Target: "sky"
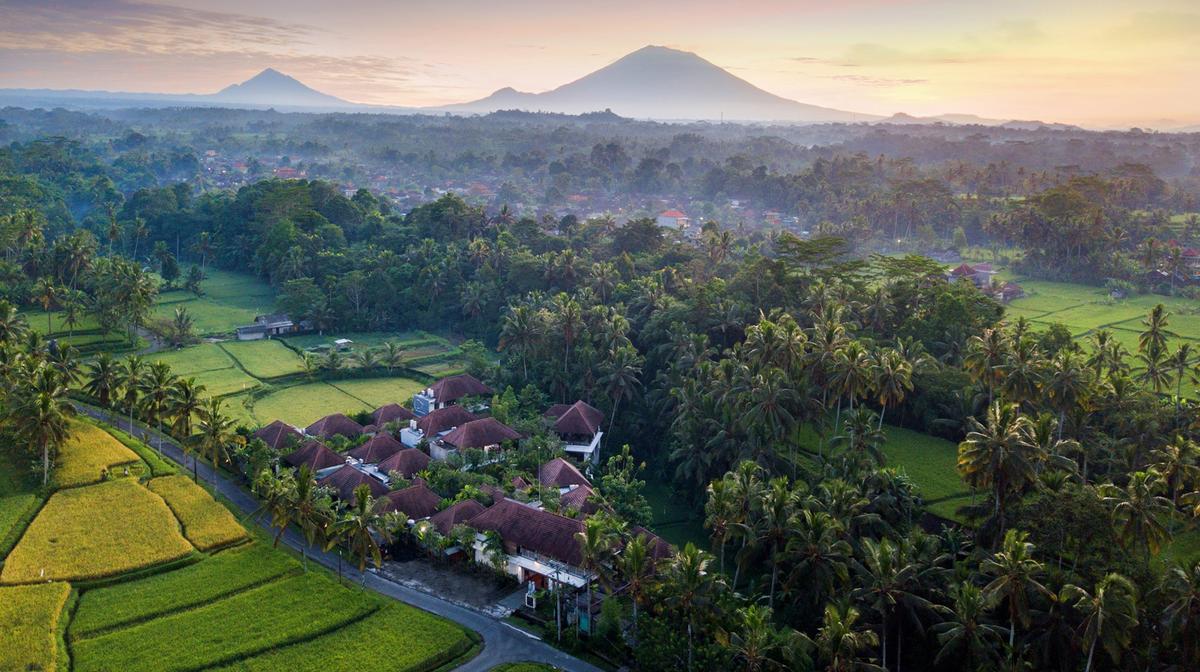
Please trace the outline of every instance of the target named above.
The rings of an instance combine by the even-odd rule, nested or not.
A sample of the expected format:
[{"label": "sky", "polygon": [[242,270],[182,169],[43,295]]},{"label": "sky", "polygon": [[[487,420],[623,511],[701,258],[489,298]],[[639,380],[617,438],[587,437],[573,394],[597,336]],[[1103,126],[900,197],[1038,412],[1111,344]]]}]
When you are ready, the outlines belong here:
[{"label": "sky", "polygon": [[873,114],[971,113],[998,119],[1034,119],[1092,125],[1165,127],[1200,123],[1200,0],[719,0],[209,0],[0,0],[0,88],[43,88],[209,94],[271,66],[327,93],[361,103],[420,106],[475,100],[505,86],[538,93],[574,80],[650,43],[694,52],[771,93],[813,104]]}]

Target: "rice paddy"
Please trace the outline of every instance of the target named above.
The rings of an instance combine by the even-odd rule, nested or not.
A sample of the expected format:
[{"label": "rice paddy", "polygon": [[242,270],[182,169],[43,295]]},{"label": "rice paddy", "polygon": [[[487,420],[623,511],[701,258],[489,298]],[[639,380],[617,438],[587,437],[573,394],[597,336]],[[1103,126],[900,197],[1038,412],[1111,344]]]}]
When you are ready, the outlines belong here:
[{"label": "rice paddy", "polygon": [[55,465],[53,479],[57,487],[71,487],[100,482],[105,469],[112,475],[123,474],[124,467],[129,467],[131,475],[139,475],[144,468],[137,455],[115,438],[96,426],[85,422],[76,421],[71,423],[69,436],[61,448]]},{"label": "rice paddy", "polygon": [[246,539],[246,532],[227,508],[217,502],[205,491],[186,476],[178,475],[152,479],[146,486],[164,499],[181,524],[184,536],[199,550],[207,551],[233,544]]},{"label": "rice paddy", "polygon": [[55,670],[58,666],[58,638],[60,617],[70,595],[70,586],[64,582],[23,586],[0,587],[0,670]]}]

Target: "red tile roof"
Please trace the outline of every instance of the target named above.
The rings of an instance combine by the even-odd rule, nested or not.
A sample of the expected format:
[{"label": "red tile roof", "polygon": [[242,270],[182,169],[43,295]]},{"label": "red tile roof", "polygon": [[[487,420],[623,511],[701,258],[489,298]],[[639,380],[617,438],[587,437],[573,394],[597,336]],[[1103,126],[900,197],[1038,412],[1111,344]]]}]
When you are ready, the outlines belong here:
[{"label": "red tile roof", "polygon": [[384,507],[384,511],[398,511],[413,519],[420,519],[428,517],[435,513],[441,501],[440,497],[435,493],[422,481],[408,487],[387,494],[388,503]]},{"label": "red tile roof", "polygon": [[442,438],[443,442],[459,449],[476,448],[482,448],[521,438],[521,434],[493,418],[489,417],[461,424]]},{"label": "red tile roof", "polygon": [[430,520],[442,535],[448,535],[455,526],[466,523],[481,512],[485,510],[484,506],[474,499],[467,499],[456,503],[431,516]]},{"label": "red tile roof", "polygon": [[[560,434],[594,436],[599,430],[605,415],[597,409],[582,401],[578,401],[564,409],[561,413],[557,414],[553,429]],[[550,410],[557,410],[557,406]]]},{"label": "red tile roof", "polygon": [[430,457],[420,450],[415,448],[403,449],[387,458],[378,464],[377,468],[384,473],[399,472],[406,478],[410,478],[426,468],[430,461]]},{"label": "red tile roof", "polygon": [[950,271],[951,275],[961,276],[968,275],[974,275],[977,271],[969,265],[964,263]]},{"label": "red tile roof", "polygon": [[582,485],[591,486],[590,481],[571,463],[560,457],[550,461],[540,467],[538,476],[541,484],[548,486],[567,487],[573,485]]},{"label": "red tile roof", "polygon": [[682,211],[672,209],[660,213],[659,217],[682,218],[686,217],[685,213],[681,212]]},{"label": "red tile roof", "polygon": [[303,433],[293,426],[278,420],[276,420],[254,432],[253,436],[263,440],[267,445],[276,450],[280,450],[293,442],[297,442],[303,439]]},{"label": "red tile roof", "polygon": [[459,406],[455,405],[433,411],[418,420],[417,426],[424,434],[426,438],[431,439],[437,433],[468,423],[478,418]]},{"label": "red tile roof", "polygon": [[336,435],[340,435],[350,438],[355,438],[362,434],[363,427],[340,412],[323,417],[310,425],[305,430],[307,434],[324,438],[329,438]]},{"label": "red tile roof", "polygon": [[522,547],[574,566],[581,565],[580,545],[574,534],[583,531],[584,525],[582,521],[526,506],[510,499],[500,499],[494,504],[472,518],[467,524],[480,531],[496,531],[506,543]]},{"label": "red tile roof", "polygon": [[410,410],[399,404],[395,403],[391,403],[380,407],[373,412],[372,417],[375,424],[381,426],[387,423],[395,421],[406,422],[416,418],[415,414]]},{"label": "red tile roof", "polygon": [[565,509],[574,509],[589,515],[599,510],[599,506],[594,502],[589,499],[594,492],[592,488],[586,485],[579,485],[564,494],[560,496],[560,506]]},{"label": "red tile roof", "polygon": [[349,503],[354,504],[354,490],[361,484],[367,484],[371,492],[371,496],[377,498],[388,494],[388,489],[382,482],[362,472],[350,465],[345,465],[320,480],[319,485],[330,487],[334,490],[338,498]]},{"label": "red tile roof", "polygon": [[348,455],[369,464],[379,463],[404,449],[401,443],[389,435],[385,434],[378,434],[362,445],[347,452]]},{"label": "red tile roof", "polygon": [[461,374],[440,379],[431,386],[435,399],[440,403],[447,403],[468,396],[490,395],[494,392],[491,388],[469,374]]},{"label": "red tile roof", "polygon": [[318,441],[310,439],[293,452],[283,458],[284,462],[296,467],[306,464],[314,471],[318,471],[345,463],[345,458]]}]

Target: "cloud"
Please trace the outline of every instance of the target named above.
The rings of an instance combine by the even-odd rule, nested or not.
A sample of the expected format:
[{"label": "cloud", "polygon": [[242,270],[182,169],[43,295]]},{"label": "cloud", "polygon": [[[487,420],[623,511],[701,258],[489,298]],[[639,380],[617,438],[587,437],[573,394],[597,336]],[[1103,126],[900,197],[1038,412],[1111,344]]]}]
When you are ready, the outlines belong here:
[{"label": "cloud", "polygon": [[1126,22],[1113,29],[1110,34],[1114,38],[1128,40],[1200,39],[1200,14],[1194,13],[1164,12],[1137,12]]},{"label": "cloud", "polygon": [[919,78],[899,78],[877,77],[863,75],[847,74],[836,74],[834,75],[822,75],[823,78],[847,81],[868,86],[879,87],[886,87],[912,85],[926,83],[930,80]]},{"label": "cloud", "polygon": [[1029,43],[1042,41],[1046,36],[1035,21],[1028,19],[1002,21],[998,27],[999,36],[1006,42]]},{"label": "cloud", "polygon": [[971,52],[940,48],[920,50],[904,50],[876,43],[858,43],[849,47],[843,56],[832,61],[838,65],[849,67],[891,65],[965,64],[982,62],[992,58],[980,52]]}]

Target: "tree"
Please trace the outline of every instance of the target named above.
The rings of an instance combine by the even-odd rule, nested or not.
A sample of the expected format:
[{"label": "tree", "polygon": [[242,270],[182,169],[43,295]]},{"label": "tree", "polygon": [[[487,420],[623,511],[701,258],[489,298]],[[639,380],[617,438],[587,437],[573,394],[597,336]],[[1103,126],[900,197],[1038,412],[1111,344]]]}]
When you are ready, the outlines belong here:
[{"label": "tree", "polygon": [[1062,601],[1070,603],[1083,617],[1080,628],[1081,636],[1088,653],[1084,672],[1091,672],[1097,643],[1106,652],[1114,663],[1119,663],[1123,651],[1128,649],[1134,629],[1138,624],[1136,590],[1131,582],[1120,574],[1110,573],[1097,583],[1094,593],[1090,593],[1085,589],[1073,584],[1066,584],[1062,590]]},{"label": "tree", "polygon": [[106,352],[101,352],[88,366],[88,372],[87,381],[84,386],[84,391],[97,400],[102,407],[111,409],[120,389],[121,374],[118,363]]},{"label": "tree", "polygon": [[215,489],[217,473],[222,462],[228,461],[229,449],[231,445],[244,443],[245,439],[234,432],[235,422],[223,414],[221,398],[211,397],[206,400],[201,407],[198,414],[199,421],[198,425],[199,433],[197,440],[199,447],[199,453],[208,459],[212,466],[213,475],[211,485]]},{"label": "tree", "polygon": [[610,436],[621,400],[632,400],[640,386],[639,376],[641,375],[641,357],[632,346],[622,346],[610,352],[608,360],[605,364],[605,374],[599,381],[613,403],[612,412],[610,416],[609,432]]},{"label": "tree", "polygon": [[1003,533],[1005,505],[1010,496],[1036,481],[1037,476],[1036,465],[1042,458],[1032,440],[1029,419],[1021,415],[1016,404],[1004,404],[997,402],[988,407],[986,426],[974,418],[968,418],[969,431],[958,449],[957,469],[970,487],[992,490],[994,501],[994,517],[998,524],[998,529]]},{"label": "tree", "polygon": [[150,365],[146,376],[141,379],[141,403],[148,420],[156,423],[158,432],[157,449],[161,455],[162,449],[162,434],[163,422],[168,410],[170,396],[177,380],[172,373],[169,365],[161,361],[156,361]]},{"label": "tree", "polygon": [[1157,494],[1162,482],[1154,472],[1139,471],[1132,474],[1128,483],[1123,489],[1111,484],[1101,485],[1100,490],[1105,504],[1111,507],[1114,526],[1118,528],[1119,537],[1126,548],[1141,547],[1147,562],[1151,553],[1156,553],[1170,537],[1170,532],[1161,522],[1163,517],[1175,514],[1171,501]]},{"label": "tree", "polygon": [[666,570],[664,580],[668,587],[668,594],[675,596],[673,606],[682,613],[686,623],[688,650],[687,670],[694,670],[694,637],[700,614],[709,604],[711,593],[717,580],[707,568],[712,558],[689,541],[670,561]]},{"label": "tree", "polygon": [[[593,516],[586,520],[583,531],[574,534],[580,548],[581,560],[581,567],[590,572],[597,578],[604,576],[607,571],[615,553],[616,539],[611,530],[602,519]],[[588,596],[587,609],[589,634],[593,631],[594,625],[592,621],[592,580],[589,580],[587,586]]]},{"label": "tree", "polygon": [[651,580],[654,568],[655,562],[649,548],[650,543],[645,535],[640,534],[635,536],[626,544],[619,557],[619,563],[620,573],[626,584],[632,605],[632,626],[633,634],[632,638],[636,646],[639,609],[647,583]]},{"label": "tree", "polygon": [[757,509],[759,514],[754,524],[756,546],[767,549],[767,560],[771,568],[771,574],[768,603],[773,610],[779,569],[784,559],[783,553],[794,525],[797,494],[790,488],[786,478],[780,477],[772,480],[763,492]]},{"label": "tree", "polygon": [[139,398],[143,385],[143,379],[147,372],[147,365],[140,355],[131,355],[125,359],[119,373],[120,385],[122,392],[122,399],[129,411],[129,425],[132,432],[134,411]]},{"label": "tree", "polygon": [[953,614],[944,622],[934,625],[932,629],[937,636],[940,646],[934,661],[936,665],[949,664],[953,669],[972,670],[994,669],[999,663],[1003,628],[983,621],[987,608],[987,600],[980,589],[970,583],[961,583],[951,589],[954,600]]},{"label": "tree", "polygon": [[67,390],[59,381],[57,373],[42,364],[35,372],[35,376],[28,390],[24,392],[24,401],[10,411],[17,433],[31,443],[41,454],[43,486],[48,485],[52,453],[56,453],[69,434],[69,418],[74,415],[74,408],[67,396]]},{"label": "tree", "polygon": [[[186,451],[190,449],[193,444],[192,437],[195,417],[200,413],[202,406],[202,396],[206,388],[201,384],[197,384],[194,378],[176,379],[170,392],[167,405],[167,413],[172,419],[172,431]],[[198,480],[195,460],[193,460],[193,476],[194,482]]]},{"label": "tree", "polygon": [[[917,567],[909,561],[902,546],[893,543],[886,537],[877,542],[869,538],[862,541],[863,561],[855,566],[862,582],[854,591],[855,597],[870,607],[880,618],[881,667],[887,669],[887,648],[889,619],[901,602],[914,602],[926,607],[931,606],[914,592],[917,584]],[[900,629],[899,638],[903,642],[903,633]]]},{"label": "tree", "polygon": [[889,406],[898,406],[904,399],[906,392],[913,389],[911,364],[903,359],[896,351],[889,349],[878,356],[872,367],[874,383],[881,409],[879,420],[879,429],[882,430],[884,415]]},{"label": "tree", "polygon": [[1049,592],[1038,580],[1042,572],[1042,564],[1033,558],[1034,545],[1027,541],[1028,534],[1017,530],[1007,530],[1001,549],[981,563],[980,567],[984,574],[993,577],[984,589],[984,595],[989,601],[998,602],[1003,601],[1007,607],[1010,625],[1008,646],[1010,655],[1015,656],[1015,634],[1018,624],[1027,628],[1030,623],[1029,596],[1039,594],[1044,595]]},{"label": "tree", "polygon": [[1002,370],[1008,356],[1010,346],[1007,336],[1001,328],[986,328],[981,335],[971,337],[968,342],[967,352],[963,360],[963,366],[972,377],[984,385],[988,393],[988,405],[994,403],[994,389],[1001,380]]},{"label": "tree", "polygon": [[[294,487],[290,490],[288,503],[294,512],[293,518],[305,539],[307,546],[311,547],[315,544],[324,545],[328,527],[332,522],[333,510],[331,500],[319,489],[310,465],[304,464],[298,469],[294,482]],[[301,547],[302,560],[306,572],[307,570],[307,548]]]},{"label": "tree", "polygon": [[822,623],[817,636],[816,645],[818,656],[826,672],[877,672],[885,669],[862,659],[864,654],[879,643],[878,637],[873,631],[861,629],[858,625],[860,612],[844,600],[826,605]]},{"label": "tree", "polygon": [[1166,572],[1161,585],[1161,592],[1168,601],[1163,613],[1168,641],[1176,643],[1179,647],[1181,661],[1184,669],[1200,669],[1200,560],[1193,560],[1190,565],[1180,565],[1169,568]]},{"label": "tree", "polygon": [[523,380],[528,380],[528,370],[527,359],[540,341],[542,326],[534,310],[529,306],[515,306],[502,320],[499,348],[505,350],[512,349],[521,357]]},{"label": "tree", "polygon": [[351,505],[334,526],[334,532],[330,537],[330,546],[339,539],[345,542],[352,556],[358,558],[358,569],[360,573],[360,585],[365,586],[365,570],[368,560],[372,561],[378,569],[382,563],[382,553],[376,533],[385,539],[390,538],[382,508],[388,503],[384,497],[377,501],[371,497],[369,487],[363,483],[355,489]]},{"label": "tree", "polygon": [[43,276],[38,279],[33,290],[34,296],[47,314],[47,336],[53,335],[51,309],[56,306],[61,294],[59,287],[55,283],[53,278],[49,276]]},{"label": "tree", "polygon": [[1200,446],[1182,435],[1176,435],[1172,442],[1154,451],[1150,456],[1150,468],[1159,478],[1171,496],[1172,514],[1178,509],[1179,495],[1200,480],[1200,467],[1197,463],[1200,458]]}]

